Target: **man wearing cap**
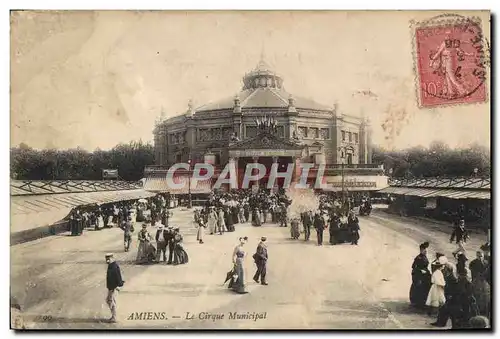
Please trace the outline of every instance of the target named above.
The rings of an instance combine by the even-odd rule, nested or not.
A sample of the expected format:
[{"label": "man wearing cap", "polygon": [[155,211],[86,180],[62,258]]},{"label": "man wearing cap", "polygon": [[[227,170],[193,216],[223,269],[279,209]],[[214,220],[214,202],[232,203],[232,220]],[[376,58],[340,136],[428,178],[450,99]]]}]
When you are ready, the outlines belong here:
[{"label": "man wearing cap", "polygon": [[121,271],[119,266],[116,262],[112,253],[105,254],[106,263],[108,264],[106,280],[106,286],[108,290],[106,301],[107,304],[110,309],[112,316],[109,320],[111,322],[116,322],[117,303],[116,301],[117,293],[119,290],[119,288],[123,286],[124,282],[122,279]]},{"label": "man wearing cap", "polygon": [[265,237],[261,237],[261,240],[257,247],[256,252],[253,257],[257,266],[257,270],[253,278],[255,282],[259,283],[259,277],[261,285],[269,285],[266,281],[267,267],[268,254],[267,250],[267,246],[264,242],[268,239]]},{"label": "man wearing cap", "polygon": [[168,231],[164,229],[164,225],[160,224],[156,233],[155,239],[157,243],[157,249],[156,258],[157,262],[160,262],[161,255],[163,252],[163,261],[165,262],[167,261],[166,256],[166,251],[168,235]]}]

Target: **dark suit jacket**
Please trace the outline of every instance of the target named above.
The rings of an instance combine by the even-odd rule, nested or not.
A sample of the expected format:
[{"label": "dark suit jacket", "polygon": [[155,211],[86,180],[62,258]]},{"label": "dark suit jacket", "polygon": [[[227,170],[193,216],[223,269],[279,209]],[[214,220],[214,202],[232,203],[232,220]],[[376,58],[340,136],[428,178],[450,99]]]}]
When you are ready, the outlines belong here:
[{"label": "dark suit jacket", "polygon": [[[170,238],[167,230],[163,230],[163,236],[166,242],[168,242],[171,237]],[[156,241],[158,241],[160,234],[161,231],[159,230],[157,230],[155,238]]]},{"label": "dark suit jacket", "polygon": [[107,273],[107,277],[106,282],[108,291],[109,290],[113,290],[119,287],[123,286],[124,282],[122,279],[121,272],[119,265],[115,262],[111,262],[108,266]]},{"label": "dark suit jacket", "polygon": [[267,247],[261,243],[257,246],[255,258],[256,262],[265,262],[268,260],[268,256]]}]

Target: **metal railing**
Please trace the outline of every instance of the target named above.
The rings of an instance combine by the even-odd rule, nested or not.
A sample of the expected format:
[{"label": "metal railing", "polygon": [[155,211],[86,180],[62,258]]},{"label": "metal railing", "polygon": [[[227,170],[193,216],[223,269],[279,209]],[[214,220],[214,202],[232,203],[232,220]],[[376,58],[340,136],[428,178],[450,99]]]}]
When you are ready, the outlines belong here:
[{"label": "metal railing", "polygon": [[491,190],[491,182],[490,178],[474,177],[459,177],[447,178],[435,177],[433,178],[417,178],[405,179],[389,178],[389,185],[397,187],[408,187],[431,188],[449,188],[482,189]]}]

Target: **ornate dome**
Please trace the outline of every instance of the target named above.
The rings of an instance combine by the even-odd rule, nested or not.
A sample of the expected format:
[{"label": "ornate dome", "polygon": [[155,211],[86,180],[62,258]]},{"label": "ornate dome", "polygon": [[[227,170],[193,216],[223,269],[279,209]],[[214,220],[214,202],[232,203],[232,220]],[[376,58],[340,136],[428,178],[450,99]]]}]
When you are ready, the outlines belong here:
[{"label": "ornate dome", "polygon": [[[243,76],[243,88],[236,96],[241,108],[284,108],[289,107],[292,103],[294,107],[302,109],[307,109],[323,111],[332,111],[332,107],[320,104],[312,100],[293,95],[285,91],[283,87],[283,78],[274,72],[268,63],[264,62],[262,55],[261,59],[253,70]],[[217,110],[233,109],[236,100],[234,95],[230,97],[198,107],[195,111],[199,112]]]},{"label": "ornate dome", "polygon": [[261,56],[261,59],[255,69],[248,73],[243,77],[243,90],[249,89],[266,88],[273,88],[282,89],[283,79],[275,73],[267,63],[266,63]]}]

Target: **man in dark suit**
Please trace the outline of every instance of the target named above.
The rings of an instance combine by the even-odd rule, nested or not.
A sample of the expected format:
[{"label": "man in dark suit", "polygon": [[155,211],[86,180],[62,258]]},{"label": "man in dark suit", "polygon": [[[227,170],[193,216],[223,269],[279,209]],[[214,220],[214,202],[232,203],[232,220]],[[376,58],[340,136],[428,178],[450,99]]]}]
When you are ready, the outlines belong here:
[{"label": "man in dark suit", "polygon": [[124,282],[122,279],[121,271],[119,265],[115,261],[112,253],[105,254],[106,263],[108,264],[106,280],[106,284],[108,291],[106,302],[110,309],[112,316],[109,321],[114,323],[117,321],[116,316],[117,308],[117,304],[116,299],[119,288],[123,286]]},{"label": "man in dark suit", "polygon": [[266,283],[267,263],[268,257],[267,246],[265,242],[267,238],[266,237],[262,237],[260,242],[257,247],[256,252],[253,257],[255,261],[256,267],[257,265],[257,270],[253,278],[255,282],[259,283],[259,278],[262,285],[268,285],[267,281]]},{"label": "man in dark suit", "polygon": [[479,278],[484,278],[488,268],[488,262],[485,260],[484,255],[482,251],[477,251],[476,254],[476,259],[472,260],[469,266],[469,268],[471,272],[472,277],[472,281],[474,282]]},{"label": "man in dark suit", "polygon": [[173,254],[175,243],[174,241],[175,233],[172,226],[168,226],[166,232],[166,243],[168,246],[169,255],[167,264],[170,265],[172,264],[173,260]]},{"label": "man in dark suit", "polygon": [[317,238],[318,246],[322,246],[323,240],[323,234],[325,227],[324,221],[320,214],[318,213],[317,213],[314,218],[314,226],[316,230],[317,234]]},{"label": "man in dark suit", "polygon": [[310,230],[312,223],[312,219],[311,212],[309,211],[304,213],[303,213],[302,217],[303,227],[304,227],[305,241],[309,241],[310,235]]},{"label": "man in dark suit", "polygon": [[157,243],[157,251],[156,258],[157,262],[160,262],[160,259],[163,252],[163,261],[167,263],[166,255],[166,251],[169,237],[168,232],[164,227],[164,226],[160,224],[156,233],[155,239]]}]

